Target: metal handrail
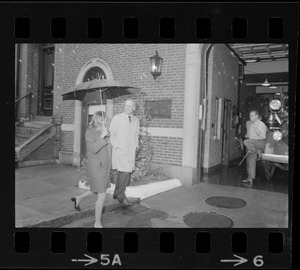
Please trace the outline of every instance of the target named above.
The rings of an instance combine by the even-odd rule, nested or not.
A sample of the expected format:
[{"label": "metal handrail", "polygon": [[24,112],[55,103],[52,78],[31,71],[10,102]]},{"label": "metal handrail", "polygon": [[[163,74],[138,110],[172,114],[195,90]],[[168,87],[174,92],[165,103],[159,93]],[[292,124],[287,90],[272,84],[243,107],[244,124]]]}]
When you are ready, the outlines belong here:
[{"label": "metal handrail", "polygon": [[15,121],[17,121],[18,115],[18,102],[19,102],[25,98],[28,97],[30,97],[29,101],[28,112],[29,119],[32,119],[30,118],[31,116],[30,112],[31,110],[31,101],[34,96],[32,92],[28,93],[22,97],[17,99],[16,101],[15,99],[15,107],[16,111],[15,109],[16,112],[15,117]]},{"label": "metal handrail", "polygon": [[16,104],[20,101],[26,97],[30,95],[32,97],[33,97],[33,93],[31,92],[27,94],[20,98],[16,100],[15,99],[15,104]]}]

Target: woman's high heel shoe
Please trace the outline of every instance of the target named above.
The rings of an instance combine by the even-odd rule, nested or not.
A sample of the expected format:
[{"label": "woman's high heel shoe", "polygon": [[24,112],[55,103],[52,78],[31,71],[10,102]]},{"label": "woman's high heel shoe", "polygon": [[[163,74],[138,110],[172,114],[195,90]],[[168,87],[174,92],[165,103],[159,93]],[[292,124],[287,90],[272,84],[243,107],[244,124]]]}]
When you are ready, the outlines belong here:
[{"label": "woman's high heel shoe", "polygon": [[76,198],[74,197],[70,199],[72,200],[71,201],[75,202],[74,203],[74,207],[76,211],[81,211],[80,207],[76,204]]}]

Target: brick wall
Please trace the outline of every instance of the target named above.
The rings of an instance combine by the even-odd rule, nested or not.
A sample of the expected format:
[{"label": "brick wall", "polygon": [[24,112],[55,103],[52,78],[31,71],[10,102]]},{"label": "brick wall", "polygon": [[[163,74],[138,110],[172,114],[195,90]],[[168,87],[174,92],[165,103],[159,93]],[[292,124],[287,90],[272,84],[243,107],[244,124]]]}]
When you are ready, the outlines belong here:
[{"label": "brick wall", "polygon": [[[228,48],[221,44],[214,45],[209,58],[208,96],[208,111],[205,135],[204,158],[204,168],[209,168],[221,164],[222,143],[222,139],[218,140],[214,140],[214,127],[212,127],[212,123],[214,123],[215,105],[215,99],[216,97],[224,99],[225,98],[231,100],[233,106],[238,107],[237,100],[238,102],[238,61],[236,57],[231,54]],[[229,161],[239,157],[240,153],[235,142],[235,129],[231,127],[231,122],[230,125],[229,152]]]},{"label": "brick wall", "polygon": [[[68,49],[65,44],[57,44],[55,47],[55,55],[54,78],[54,82],[53,105],[53,115],[62,115],[62,123],[67,124],[74,124],[74,115],[75,101],[62,101],[62,97],[61,95],[64,91],[66,89],[72,85],[74,85],[79,70],[75,69],[77,73],[71,72],[69,68],[65,70],[65,58],[70,58],[70,54],[68,53]],[[61,131],[61,143],[60,150],[63,151],[73,152],[74,144],[74,133],[71,131]],[[70,64],[75,68],[75,64],[71,62]]]},{"label": "brick wall", "polygon": [[183,142],[182,138],[167,137],[163,137],[153,136],[151,142],[153,144],[154,148],[154,156],[152,160],[153,162],[166,164],[170,165],[174,165],[181,166],[182,162],[182,146]]},{"label": "brick wall", "polygon": [[[185,67],[186,44],[56,44],[55,55],[54,111],[59,114],[63,114],[63,124],[69,124],[74,123],[74,101],[62,101],[61,94],[68,88],[74,85],[80,70],[85,63],[91,59],[97,57],[104,61],[110,66],[115,80],[124,81],[141,88],[147,94],[146,98],[150,100],[172,99],[172,115],[171,119],[154,119],[149,126],[153,127],[176,128],[183,128],[184,107]],[[163,151],[156,146],[155,155],[154,159],[166,163],[181,165],[182,139],[178,138],[158,137],[164,147]],[[164,60],[162,66],[162,74],[155,81],[150,73],[150,68],[149,57],[154,56],[156,49]],[[61,149],[65,151],[73,151],[73,147],[74,141],[71,132],[62,131],[62,136]],[[123,111],[123,102],[127,97],[121,97],[114,100],[114,115]]]},{"label": "brick wall", "polygon": [[62,131],[61,134],[61,149],[59,150],[64,151],[73,152],[74,146],[74,132],[70,131]]}]

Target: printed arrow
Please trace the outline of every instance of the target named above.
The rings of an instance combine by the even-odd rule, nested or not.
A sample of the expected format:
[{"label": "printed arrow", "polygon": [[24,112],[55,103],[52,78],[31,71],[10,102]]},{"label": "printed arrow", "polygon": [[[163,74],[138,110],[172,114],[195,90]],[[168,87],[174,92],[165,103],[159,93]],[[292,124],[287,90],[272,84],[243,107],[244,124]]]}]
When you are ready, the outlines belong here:
[{"label": "printed arrow", "polygon": [[89,258],[90,259],[72,259],[72,262],[89,262],[84,265],[85,266],[98,262],[98,261],[97,259],[90,256],[86,254],[84,254],[85,256]]},{"label": "printed arrow", "polygon": [[220,261],[222,262],[235,262],[234,266],[236,266],[247,262],[248,260],[244,258],[234,254],[235,257],[239,259],[224,259]]}]

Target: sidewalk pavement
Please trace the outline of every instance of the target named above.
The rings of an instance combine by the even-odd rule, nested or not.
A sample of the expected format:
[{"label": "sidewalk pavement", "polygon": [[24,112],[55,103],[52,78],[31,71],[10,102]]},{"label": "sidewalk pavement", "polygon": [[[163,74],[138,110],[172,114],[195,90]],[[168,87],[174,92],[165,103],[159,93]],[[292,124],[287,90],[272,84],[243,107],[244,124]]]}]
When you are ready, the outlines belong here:
[{"label": "sidewalk pavement", "polygon": [[[119,208],[120,204],[113,200],[111,195],[107,194],[103,219],[103,227],[168,227],[188,227],[184,222],[184,215],[193,212],[206,212],[224,215],[232,220],[235,228],[288,228],[288,194],[237,187],[201,183],[190,187],[179,187],[142,200],[141,205],[126,210]],[[92,227],[96,197],[90,197],[81,203],[81,212],[75,211],[73,203],[70,201],[71,197],[84,193],[86,191],[78,188],[78,181],[77,168],[55,164],[16,169],[16,227]],[[211,196],[225,196],[241,198],[247,202],[246,207],[232,209],[220,208],[208,204],[204,201]]]},{"label": "sidewalk pavement", "polygon": [[[78,169],[75,167],[56,164],[49,164],[51,165],[33,166],[16,169],[15,174],[15,221],[16,227],[60,227],[73,221],[93,215],[94,215],[94,209],[97,196],[93,196],[82,202],[80,206],[82,211],[78,212],[74,209],[74,205],[71,201],[72,197],[77,196],[87,191],[78,187]],[[112,195],[107,194],[104,209],[104,211],[110,211],[121,205],[111,197]]]},{"label": "sidewalk pavement", "polygon": [[[264,191],[253,189],[211,184],[201,183],[190,187],[178,187],[173,189],[142,200],[141,204],[125,209],[118,209],[105,213],[102,217],[102,224],[104,228],[190,228],[184,221],[186,215],[192,213],[208,213],[222,215],[232,220],[233,224],[232,228],[288,228],[288,195],[283,193]],[[244,200],[247,204],[241,208],[222,208],[210,205],[206,203],[206,199],[215,196],[237,197]],[[87,217],[65,225],[64,228],[92,228],[94,221],[94,217]],[[209,223],[204,221],[205,225]],[[219,226],[215,222],[215,226]]]},{"label": "sidewalk pavement", "polygon": [[[253,189],[212,184],[200,183],[189,187],[182,187],[171,190],[167,193],[163,193],[146,199],[142,201],[143,205],[151,209],[168,213],[168,217],[164,221],[156,222],[152,221],[152,227],[169,227],[171,225],[163,222],[173,222],[184,226],[183,217],[189,213],[194,212],[200,212],[213,213],[223,215],[233,220],[233,228],[288,228],[288,194],[265,191]],[[236,197],[246,201],[247,205],[241,208],[222,208],[213,206],[206,203],[206,199],[215,196]]]}]

